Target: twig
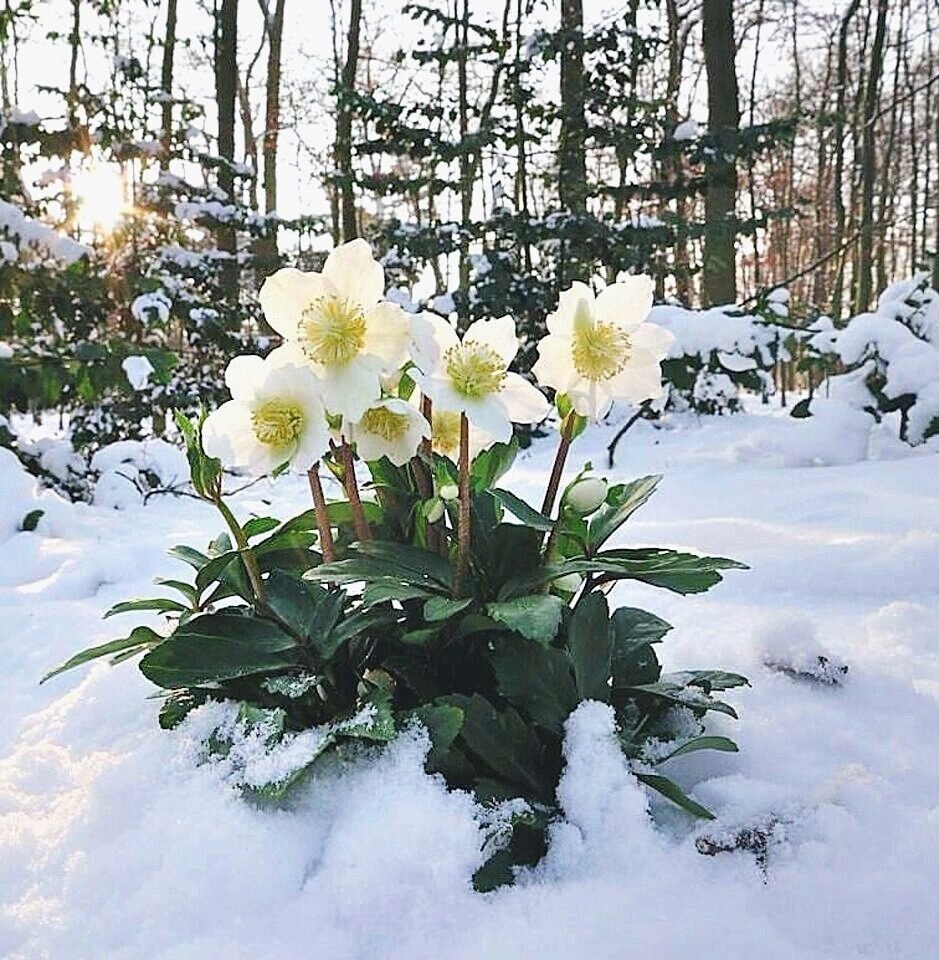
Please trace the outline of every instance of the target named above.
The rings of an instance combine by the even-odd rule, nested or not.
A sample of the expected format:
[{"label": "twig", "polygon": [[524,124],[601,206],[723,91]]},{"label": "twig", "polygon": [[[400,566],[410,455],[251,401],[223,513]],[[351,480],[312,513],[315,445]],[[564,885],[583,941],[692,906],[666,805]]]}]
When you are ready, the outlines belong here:
[{"label": "twig", "polygon": [[309,470],[307,475],[314,505],[314,510],[322,555],[325,562],[329,563],[335,560],[334,542],[328,516],[328,509],[319,475],[319,463],[317,462]]}]

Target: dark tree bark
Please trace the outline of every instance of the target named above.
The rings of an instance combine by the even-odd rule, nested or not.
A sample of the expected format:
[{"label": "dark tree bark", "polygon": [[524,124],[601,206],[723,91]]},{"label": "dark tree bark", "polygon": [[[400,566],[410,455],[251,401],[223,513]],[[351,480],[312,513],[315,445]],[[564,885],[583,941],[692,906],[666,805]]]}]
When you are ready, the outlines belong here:
[{"label": "dark tree bark", "polygon": [[[277,159],[279,138],[282,43],[285,12],[285,0],[275,0],[273,12],[266,18],[268,25],[268,59],[266,83],[265,123],[263,142],[263,152],[264,168],[263,181],[265,212],[270,213],[277,209]],[[269,9],[267,3],[262,3],[262,8]]]},{"label": "dark tree bark", "polygon": [[706,232],[704,241],[703,272],[704,296],[709,304],[733,303],[736,299],[735,208],[737,181],[735,158],[739,121],[739,105],[735,61],[735,48],[733,24],[733,0],[702,0],[703,40],[708,87],[709,131],[715,139],[716,150],[707,164],[707,181],[705,201]]},{"label": "dark tree bark", "polygon": [[874,192],[877,167],[875,125],[880,93],[880,83],[883,71],[883,55],[886,31],[886,22],[889,0],[878,0],[876,25],[870,60],[870,66],[865,93],[863,114],[860,198],[861,206],[861,231],[857,269],[857,281],[854,307],[857,313],[869,307],[873,292],[873,257],[875,197]]},{"label": "dark tree bark", "polygon": [[161,90],[163,97],[161,108],[161,147],[160,164],[161,170],[166,171],[169,166],[172,144],[173,107],[172,96],[177,19],[177,0],[167,0],[167,8],[161,72]]},{"label": "dark tree bark", "polygon": [[344,62],[340,76],[340,83],[337,92],[337,112],[335,154],[336,168],[339,174],[339,195],[341,238],[344,243],[358,237],[358,228],[355,203],[353,166],[352,159],[352,128],[353,112],[352,98],[354,94],[358,67],[362,10],[362,0],[351,0]]},{"label": "dark tree bark", "polygon": [[[218,118],[218,186],[229,202],[235,202],[234,165],[237,70],[237,0],[219,0],[215,8],[215,87]],[[236,233],[233,225],[222,223],[217,228],[217,247],[229,255],[222,268],[222,284],[224,296],[229,303],[237,302],[238,295],[238,270],[236,258]]]},{"label": "dark tree bark", "polygon": [[[562,207],[573,216],[585,216],[587,211],[586,142],[586,121],[584,107],[584,41],[582,0],[561,0],[561,53],[560,76],[561,126],[558,145],[559,197]],[[576,243],[567,242],[567,257],[558,280],[562,286],[574,279],[585,279],[589,271]]]}]

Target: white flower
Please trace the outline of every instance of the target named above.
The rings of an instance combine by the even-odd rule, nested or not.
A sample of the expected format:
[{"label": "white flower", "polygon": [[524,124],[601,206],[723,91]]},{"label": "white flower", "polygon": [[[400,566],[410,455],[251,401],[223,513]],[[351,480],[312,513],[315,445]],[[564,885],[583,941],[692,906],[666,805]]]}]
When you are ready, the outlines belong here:
[{"label": "white flower", "polygon": [[509,317],[477,321],[470,326],[461,341],[453,327],[443,319],[430,314],[424,314],[413,321],[414,358],[421,372],[413,371],[413,378],[439,409],[456,413],[465,412],[469,421],[499,441],[506,442],[512,437],[512,423],[536,423],[545,418],[550,408],[543,394],[523,377],[507,370],[519,348],[513,320]]},{"label": "white flower", "polygon": [[246,468],[252,475],[263,475],[289,462],[306,471],[328,448],[327,424],[316,378],[308,368],[285,365],[255,356],[241,356],[233,359],[226,370],[225,380],[233,398],[208,416],[202,428],[203,443],[206,453],[221,460],[225,465]]},{"label": "white flower", "polygon": [[322,273],[304,272],[291,268],[280,269],[266,280],[258,295],[268,323],[288,341],[273,354],[277,362],[311,366],[321,384],[322,398],[328,410],[356,422],[370,405],[381,397],[381,378],[399,369],[406,360],[410,336],[408,315],[396,304],[384,301],[384,270],[373,258],[368,243],[359,238],[334,249],[327,258]]},{"label": "white flower", "polygon": [[364,461],[375,461],[386,455],[395,466],[402,466],[415,455],[422,440],[431,436],[431,427],[424,416],[410,403],[402,399],[391,398],[380,401],[369,407],[358,421],[349,425],[347,429],[347,440],[355,443],[358,454]]},{"label": "white flower", "polygon": [[[461,416],[459,412],[441,410],[435,405],[432,412],[432,451],[457,463],[459,457]],[[471,462],[481,452],[494,442],[494,437],[470,423],[469,428],[469,454]]]},{"label": "white flower", "polygon": [[532,369],[539,382],[568,397],[579,415],[598,420],[608,412],[615,398],[638,403],[663,396],[660,365],[673,338],[668,331],[644,321],[652,305],[653,283],[648,276],[632,276],[606,287],[596,298],[587,285],[577,282],[561,294],[557,311],[547,317],[549,334],[538,343],[539,359]]}]

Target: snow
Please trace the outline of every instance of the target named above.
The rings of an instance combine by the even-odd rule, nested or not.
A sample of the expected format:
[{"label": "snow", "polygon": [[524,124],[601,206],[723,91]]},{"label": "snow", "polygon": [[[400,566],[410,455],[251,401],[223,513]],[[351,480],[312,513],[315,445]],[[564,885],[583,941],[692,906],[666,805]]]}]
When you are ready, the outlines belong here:
[{"label": "snow", "polygon": [[[4,231],[23,246],[35,249],[48,257],[70,264],[85,256],[91,256],[91,248],[77,242],[35,219],[28,217],[15,205],[0,199],[0,234]],[[3,256],[7,259],[14,259],[8,256],[9,252],[5,247]]]},{"label": "snow", "polygon": [[[242,799],[224,762],[204,762],[198,716],[176,733],[160,731],[149,684],[132,665],[97,665],[36,685],[39,677],[80,647],[108,639],[144,619],[138,614],[100,622],[101,613],[118,600],[152,594],[151,578],[183,572],[163,551],[177,543],[205,544],[220,528],[210,509],[190,498],[138,495],[119,512],[41,492],[8,451],[0,450],[0,657],[0,696],[6,722],[0,728],[0,955],[11,960],[196,960],[216,956],[301,960],[314,953],[342,960],[454,957],[622,960],[630,956],[680,957],[713,945],[727,960],[928,960],[934,956],[939,924],[934,901],[939,874],[939,659],[934,638],[939,606],[939,473],[929,444],[909,449],[869,417],[851,426],[852,410],[836,403],[801,421],[766,406],[728,418],[667,415],[659,426],[639,420],[621,442],[609,480],[664,472],[659,493],[626,525],[621,543],[666,545],[728,555],[751,565],[706,594],[682,598],[641,585],[618,587],[614,600],[651,609],[675,625],[659,648],[666,670],[721,667],[748,675],[753,686],[727,692],[741,719],[716,718],[710,730],[738,740],[739,754],[694,753],[667,762],[664,769],[719,817],[697,825],[638,786],[615,745],[608,708],[586,703],[567,721],[562,811],[547,858],[513,888],[480,897],[469,886],[494,820],[470,799],[422,772],[426,736],[412,730],[375,755],[326,772],[291,803],[279,810]],[[296,513],[308,506],[302,478],[285,477],[246,489],[233,501],[238,516]],[[95,456],[100,470],[140,469],[145,453],[165,478],[183,466],[161,441],[111,447]],[[531,498],[541,489],[554,452],[548,438],[524,453],[503,485]],[[614,410],[611,424],[589,430],[574,448],[567,473],[572,478],[585,460],[605,465],[605,447],[629,411]],[[765,867],[750,852],[713,853],[746,831],[766,837]],[[802,678],[821,658],[850,668],[835,684]],[[18,529],[24,514],[37,507],[46,511],[34,533]]]},{"label": "snow", "polygon": [[673,139],[677,141],[688,141],[696,139],[700,136],[701,132],[699,124],[693,119],[688,119],[679,123],[675,128],[672,135]]},{"label": "snow", "polygon": [[148,384],[150,376],[154,373],[154,369],[149,359],[144,356],[128,356],[122,362],[121,366],[132,388],[136,391],[144,390]]}]

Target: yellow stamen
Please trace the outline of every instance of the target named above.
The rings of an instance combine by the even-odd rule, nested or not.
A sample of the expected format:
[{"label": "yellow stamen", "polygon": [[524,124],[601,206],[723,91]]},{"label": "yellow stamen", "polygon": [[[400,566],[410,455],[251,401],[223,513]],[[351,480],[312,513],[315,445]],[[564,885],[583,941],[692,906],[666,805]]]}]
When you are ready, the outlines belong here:
[{"label": "yellow stamen", "polygon": [[501,388],[506,376],[505,367],[500,356],[491,347],[471,341],[448,349],[444,355],[446,370],[454,389],[462,396],[477,399],[496,392]]},{"label": "yellow stamen", "polygon": [[302,409],[295,403],[278,399],[271,399],[263,403],[252,412],[251,417],[252,427],[258,442],[277,448],[287,447],[297,441],[303,429],[305,419]]},{"label": "yellow stamen", "polygon": [[380,437],[387,442],[394,442],[403,438],[407,432],[409,423],[409,418],[407,414],[395,412],[384,406],[377,406],[366,411],[359,422],[359,428],[363,431]]},{"label": "yellow stamen", "polygon": [[460,424],[461,418],[460,413],[434,409],[432,419],[432,449],[439,454],[454,459],[459,450],[460,438]]},{"label": "yellow stamen", "polygon": [[365,346],[366,322],[362,308],[353,301],[337,296],[326,296],[318,299],[308,306],[304,312],[299,329],[299,342],[304,353],[309,359],[326,367],[343,367],[356,357]]},{"label": "yellow stamen", "polygon": [[624,369],[630,357],[631,347],[629,337],[621,328],[610,322],[600,322],[593,324],[575,324],[573,336],[572,358],[576,371],[585,379],[595,382],[611,379]]}]

